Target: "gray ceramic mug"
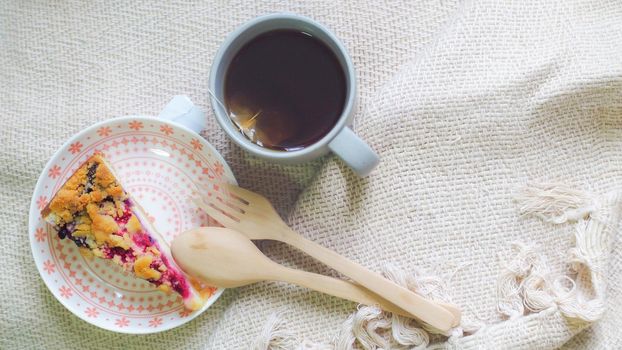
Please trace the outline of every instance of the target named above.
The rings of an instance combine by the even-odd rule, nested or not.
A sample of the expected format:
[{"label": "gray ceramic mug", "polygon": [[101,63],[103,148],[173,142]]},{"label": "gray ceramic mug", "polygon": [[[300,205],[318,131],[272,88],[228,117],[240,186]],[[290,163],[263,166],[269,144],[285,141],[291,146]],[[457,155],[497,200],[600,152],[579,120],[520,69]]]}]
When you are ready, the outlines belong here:
[{"label": "gray ceramic mug", "polygon": [[[306,17],[285,13],[281,13],[257,17],[238,28],[228,36],[215,57],[212,65],[209,82],[212,106],[218,122],[232,140],[249,152],[263,158],[284,163],[298,163],[314,159],[332,151],[337,155],[359,175],[364,176],[368,175],[379,162],[379,158],[373,150],[348,127],[353,119],[357,97],[356,78],[353,64],[342,43],[327,29],[322,25]],[[323,42],[333,51],[342,67],[346,77],[346,99],[343,111],[339,119],[332,129],[318,141],[300,150],[292,151],[284,151],[274,150],[262,147],[252,142],[244,136],[230,119],[225,106],[220,102],[224,100],[224,91],[225,75],[231,61],[241,47],[260,34],[277,29],[291,29],[307,32]]]}]

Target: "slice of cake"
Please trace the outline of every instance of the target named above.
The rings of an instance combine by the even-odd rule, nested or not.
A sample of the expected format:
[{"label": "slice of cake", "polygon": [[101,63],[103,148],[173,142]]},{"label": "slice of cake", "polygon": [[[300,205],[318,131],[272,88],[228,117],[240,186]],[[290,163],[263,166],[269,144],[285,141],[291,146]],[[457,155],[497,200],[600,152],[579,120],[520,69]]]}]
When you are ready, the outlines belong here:
[{"label": "slice of cake", "polygon": [[169,246],[151,225],[144,212],[121,186],[111,167],[101,155],[94,155],[85,162],[63,185],[42,212],[42,217],[56,229],[61,239],[70,239],[77,245],[84,256],[95,257],[112,260],[127,272],[137,277],[148,281],[166,293],[177,292],[183,299],[185,307],[191,310],[198,310],[215,289],[204,285],[188,276],[176,265],[171,255]]}]

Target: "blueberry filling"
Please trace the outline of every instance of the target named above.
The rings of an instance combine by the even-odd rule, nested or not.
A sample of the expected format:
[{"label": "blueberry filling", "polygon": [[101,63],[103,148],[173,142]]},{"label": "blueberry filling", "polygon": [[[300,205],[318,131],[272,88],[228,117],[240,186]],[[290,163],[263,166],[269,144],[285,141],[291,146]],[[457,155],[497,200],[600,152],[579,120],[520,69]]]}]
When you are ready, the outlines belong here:
[{"label": "blueberry filling", "polygon": [[72,234],[75,225],[71,224],[65,224],[57,230],[58,232],[58,237],[61,239],[68,238],[73,241],[74,241],[77,246],[82,247],[88,247],[88,244],[86,242],[86,238],[84,237],[74,237]]},{"label": "blueberry filling", "polygon": [[181,283],[178,279],[171,279],[171,284],[173,289],[177,292],[181,294],[183,291],[183,287]]},{"label": "blueberry filling", "polygon": [[59,238],[63,240],[66,236],[67,237],[71,238],[71,233],[74,231],[75,225],[74,223],[67,223],[57,228]]},{"label": "blueberry filling", "polygon": [[126,263],[129,262],[134,261],[135,258],[133,254],[131,249],[126,250],[122,248],[118,247],[107,247],[105,248],[104,249],[104,253],[106,258],[111,259],[115,257],[113,256],[119,256],[120,259],[122,263]]},{"label": "blueberry filling", "polygon": [[97,163],[93,163],[88,169],[87,174],[87,179],[85,191],[87,193],[89,193],[93,191],[93,183],[98,165]]},{"label": "blueberry filling", "polygon": [[67,237],[70,233],[67,227],[67,225],[63,225],[59,230],[58,228],[58,237],[61,239],[63,239]]},{"label": "blueberry filling", "polygon": [[71,240],[73,240],[77,246],[82,247],[88,247],[88,246],[86,242],[86,238],[84,237],[76,237],[70,236]]},{"label": "blueberry filling", "polygon": [[162,256],[162,261],[167,268],[168,268],[164,276],[170,281],[172,289],[179,293],[183,297],[187,297],[189,294],[189,287],[186,281],[180,273],[174,270],[171,266],[166,256]]},{"label": "blueberry filling", "polygon": [[132,239],[136,245],[144,251],[147,247],[153,245],[154,241],[151,237],[143,233],[137,233],[133,235]]},{"label": "blueberry filling", "polygon": [[129,207],[126,206],[124,209],[124,212],[122,216],[119,216],[115,218],[115,221],[119,224],[127,224],[127,223],[132,216],[133,214]]}]

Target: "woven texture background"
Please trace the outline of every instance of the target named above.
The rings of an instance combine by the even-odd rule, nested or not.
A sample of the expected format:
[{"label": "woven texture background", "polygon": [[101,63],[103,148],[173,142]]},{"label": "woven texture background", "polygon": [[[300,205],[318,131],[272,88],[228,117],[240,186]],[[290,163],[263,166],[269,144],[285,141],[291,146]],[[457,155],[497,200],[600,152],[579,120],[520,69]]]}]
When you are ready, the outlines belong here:
[{"label": "woven texture background", "polygon": [[[571,244],[572,227],[547,225],[535,219],[521,219],[511,201],[513,191],[530,180],[559,180],[599,194],[622,184],[622,5],[618,1],[524,2],[489,1],[349,2],[312,0],[298,2],[157,2],[6,1],[0,3],[0,110],[2,130],[0,149],[0,244],[2,280],[0,323],[0,348],[146,348],[159,347],[231,349],[248,348],[272,311],[288,309],[289,328],[309,341],[328,342],[356,305],[285,284],[265,283],[226,292],[203,316],[176,330],[149,336],[119,335],[97,329],[74,317],[50,294],[36,272],[27,240],[27,213],[34,184],[47,159],[68,137],[96,121],[127,114],[155,114],[175,94],[185,94],[208,111],[208,128],[204,135],[228,160],[241,185],[266,194],[301,233],[373,269],[391,261],[406,272],[418,267],[446,278],[454,301],[464,309],[465,316],[492,325],[465,345],[499,344],[509,347],[553,348],[565,345],[569,348],[613,348],[622,342],[619,332],[622,297],[622,246],[616,241],[610,264],[608,312],[603,320],[575,337],[558,313],[550,312],[505,322],[496,311],[496,278],[513,240],[536,244],[555,271],[565,271],[565,251]],[[247,19],[274,11],[289,11],[313,17],[333,29],[349,49],[357,70],[360,86],[360,105],[354,129],[382,155],[381,165],[367,180],[356,179],[338,160],[330,156],[310,164],[284,167],[252,159],[233,146],[217,127],[208,103],[207,80],[211,59],[225,35]],[[274,259],[294,266],[333,275],[332,271],[282,245],[268,242],[262,246]]]}]

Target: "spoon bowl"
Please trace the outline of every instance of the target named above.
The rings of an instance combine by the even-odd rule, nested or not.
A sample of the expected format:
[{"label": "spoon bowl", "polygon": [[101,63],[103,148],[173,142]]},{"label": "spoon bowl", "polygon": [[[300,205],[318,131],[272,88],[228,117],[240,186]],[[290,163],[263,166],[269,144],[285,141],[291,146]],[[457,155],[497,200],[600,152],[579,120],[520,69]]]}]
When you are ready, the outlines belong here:
[{"label": "spoon bowl", "polygon": [[198,277],[210,284],[227,288],[233,288],[272,279],[275,273],[281,272],[284,268],[266,257],[251,241],[236,231],[215,227],[191,229],[172,240],[171,249],[174,259],[185,272]]}]

